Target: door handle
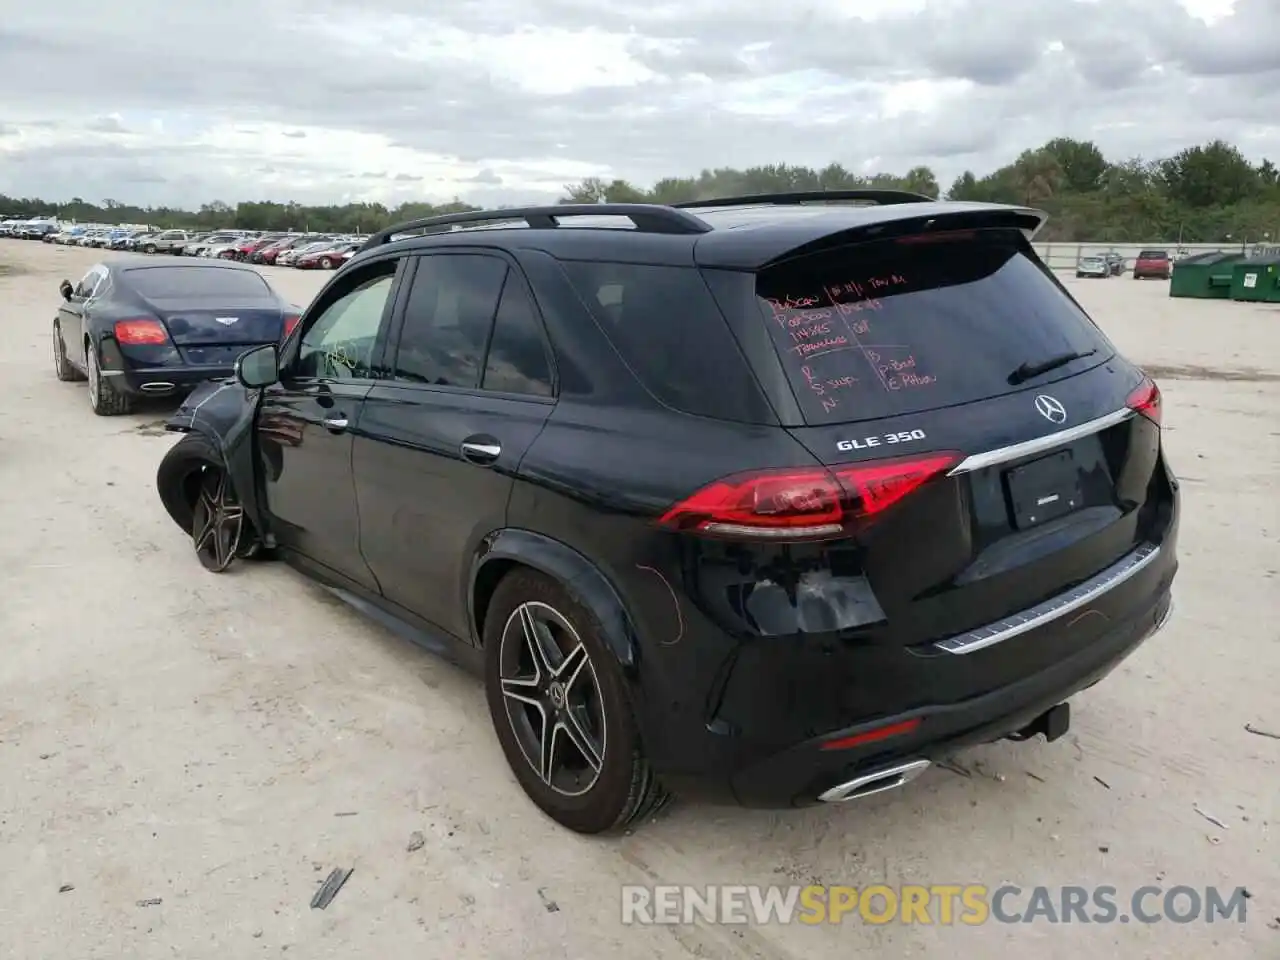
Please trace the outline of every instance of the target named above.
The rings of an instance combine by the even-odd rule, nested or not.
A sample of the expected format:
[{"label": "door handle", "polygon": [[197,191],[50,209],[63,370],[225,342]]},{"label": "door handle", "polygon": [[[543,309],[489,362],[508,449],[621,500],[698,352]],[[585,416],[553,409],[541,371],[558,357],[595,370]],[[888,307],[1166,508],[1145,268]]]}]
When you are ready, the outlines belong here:
[{"label": "door handle", "polygon": [[349,424],[347,417],[333,417],[331,418],[325,418],[322,422],[325,428],[335,433],[345,431]]},{"label": "door handle", "polygon": [[501,453],[501,446],[497,441],[487,438],[483,440],[472,440],[464,441],[461,445],[461,452],[464,458],[479,465],[491,465],[497,460]]}]

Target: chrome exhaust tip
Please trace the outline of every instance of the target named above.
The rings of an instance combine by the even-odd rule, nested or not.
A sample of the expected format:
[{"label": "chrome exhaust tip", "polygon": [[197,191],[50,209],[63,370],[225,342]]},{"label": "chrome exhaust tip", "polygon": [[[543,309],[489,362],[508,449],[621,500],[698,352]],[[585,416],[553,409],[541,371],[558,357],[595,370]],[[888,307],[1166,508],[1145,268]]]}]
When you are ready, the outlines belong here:
[{"label": "chrome exhaust tip", "polygon": [[171,392],[176,388],[174,384],[166,382],[152,382],[140,385],[141,392],[158,394]]},{"label": "chrome exhaust tip", "polygon": [[900,788],[920,776],[932,763],[926,759],[919,759],[866,773],[846,782],[834,786],[819,796],[819,802],[836,803],[859,799],[890,790]]}]

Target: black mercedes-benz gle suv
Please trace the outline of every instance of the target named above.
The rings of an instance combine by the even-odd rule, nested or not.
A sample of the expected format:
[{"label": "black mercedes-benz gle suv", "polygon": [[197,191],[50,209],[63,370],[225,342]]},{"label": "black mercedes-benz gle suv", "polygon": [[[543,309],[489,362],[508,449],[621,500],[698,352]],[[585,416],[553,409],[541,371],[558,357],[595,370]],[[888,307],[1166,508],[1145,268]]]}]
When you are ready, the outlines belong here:
[{"label": "black mercedes-benz gle suv", "polygon": [[449,215],[382,231],[326,285],[280,348],[261,346],[239,358],[236,379],[197,390],[170,423],[186,435],[159,468],[160,495],[208,568],[222,570],[236,557],[279,555],[382,622],[483,668],[493,724],[516,779],[541,809],[571,829],[593,833],[624,825],[674,792],[771,807],[842,801],[904,784],[935,760],[967,744],[1064,733],[1070,696],[1104,676],[1167,620],[1177,562],[1178,485],[1162,454],[1158,387],[1118,352],[1029,245],[1045,216],[1034,209],[932,200],[886,190],[735,198],[694,204],[567,206]]}]

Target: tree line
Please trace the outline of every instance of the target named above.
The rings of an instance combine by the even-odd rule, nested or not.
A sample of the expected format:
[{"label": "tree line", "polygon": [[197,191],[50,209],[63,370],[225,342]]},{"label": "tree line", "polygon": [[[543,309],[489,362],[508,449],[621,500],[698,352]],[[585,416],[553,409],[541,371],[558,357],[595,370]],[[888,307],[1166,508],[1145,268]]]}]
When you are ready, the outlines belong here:
[{"label": "tree line", "polygon": [[[591,178],[566,186],[560,203],[634,202],[667,203],[777,192],[885,188],[903,189],[933,197],[1028,205],[1047,210],[1051,217],[1040,238],[1047,241],[1147,242],[1203,242],[1280,240],[1280,171],[1270,159],[1253,165],[1235,146],[1220,140],[1188,148],[1166,159],[1111,161],[1091,142],[1057,137],[1038,148],[1025,150],[1011,163],[981,177],[967,170],[943,191],[932,169],[920,165],[900,174],[859,175],[836,163],[817,169],[783,163],[740,169],[708,169],[693,177],[664,178],[646,189],[626,181]],[[171,207],[141,207],[109,199],[96,203],[78,197],[63,203],[0,195],[0,214],[15,216],[57,215],[60,219],[209,229],[304,230],[331,232],[371,232],[399,222],[446,213],[480,209],[457,200],[447,204],[406,203],[392,209],[377,203],[314,206],[266,201],[206,204],[194,211]]]}]

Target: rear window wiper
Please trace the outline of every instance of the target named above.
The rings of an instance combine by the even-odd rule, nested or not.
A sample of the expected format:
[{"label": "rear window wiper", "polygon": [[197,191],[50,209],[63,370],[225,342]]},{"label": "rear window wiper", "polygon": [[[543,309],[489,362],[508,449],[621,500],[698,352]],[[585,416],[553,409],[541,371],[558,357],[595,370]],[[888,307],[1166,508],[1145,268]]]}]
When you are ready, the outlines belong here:
[{"label": "rear window wiper", "polygon": [[1016,385],[1045,373],[1063,366],[1075,360],[1080,359],[1093,355],[1098,352],[1096,348],[1085,351],[1075,351],[1059,354],[1040,361],[1033,362],[1029,361],[1022,364],[1009,375],[1008,382],[1012,385]]}]

